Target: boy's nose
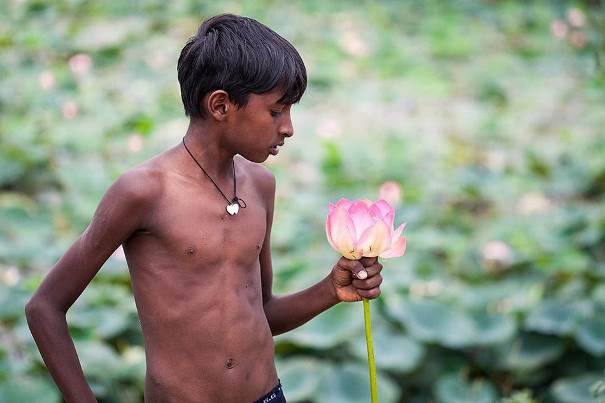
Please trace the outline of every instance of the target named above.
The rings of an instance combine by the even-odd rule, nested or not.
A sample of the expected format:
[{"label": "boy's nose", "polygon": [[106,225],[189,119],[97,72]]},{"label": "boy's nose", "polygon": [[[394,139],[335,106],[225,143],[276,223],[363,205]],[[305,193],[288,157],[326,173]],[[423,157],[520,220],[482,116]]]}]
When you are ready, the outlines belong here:
[{"label": "boy's nose", "polygon": [[290,137],[293,136],[294,132],[293,126],[290,120],[288,123],[281,126],[280,129],[280,134],[286,137]]}]

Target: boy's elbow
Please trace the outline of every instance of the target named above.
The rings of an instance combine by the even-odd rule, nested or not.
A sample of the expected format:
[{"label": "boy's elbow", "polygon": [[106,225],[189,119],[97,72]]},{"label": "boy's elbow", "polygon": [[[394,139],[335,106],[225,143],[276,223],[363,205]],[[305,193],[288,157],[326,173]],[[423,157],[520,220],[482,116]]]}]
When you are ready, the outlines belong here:
[{"label": "boy's elbow", "polygon": [[25,304],[25,314],[26,318],[34,317],[38,316],[42,313],[47,312],[50,308],[50,304],[37,298],[33,297]]},{"label": "boy's elbow", "polygon": [[41,305],[36,299],[32,298],[25,304],[25,315],[26,317],[30,317],[32,316],[41,310]]}]

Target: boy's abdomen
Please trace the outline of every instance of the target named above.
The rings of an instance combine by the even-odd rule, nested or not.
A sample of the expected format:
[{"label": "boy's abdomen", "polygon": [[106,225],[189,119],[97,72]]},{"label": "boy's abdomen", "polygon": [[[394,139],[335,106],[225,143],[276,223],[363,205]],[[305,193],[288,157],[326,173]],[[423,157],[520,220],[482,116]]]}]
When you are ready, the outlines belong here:
[{"label": "boy's abdomen", "polygon": [[[166,402],[237,402],[252,401],[270,390],[278,382],[274,361],[274,342],[264,312],[258,284],[251,278],[244,284],[224,272],[249,271],[253,268],[206,267],[200,270],[215,271],[208,275],[208,282],[192,282],[188,285],[173,277],[144,284],[133,281],[133,286],[144,336],[147,366],[145,403]],[[138,293],[137,287],[145,287],[145,293]]]}]

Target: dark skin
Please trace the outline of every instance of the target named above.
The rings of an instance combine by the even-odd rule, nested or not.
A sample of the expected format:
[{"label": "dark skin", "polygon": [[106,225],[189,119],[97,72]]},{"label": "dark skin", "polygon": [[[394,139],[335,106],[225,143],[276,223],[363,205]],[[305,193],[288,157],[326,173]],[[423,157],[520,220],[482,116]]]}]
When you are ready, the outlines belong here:
[{"label": "dark skin", "polygon": [[97,402],[85,378],[66,324],[66,313],[108,258],[121,244],[124,248],[145,344],[147,368],[145,383],[145,403],[250,402],[269,392],[278,382],[274,359],[274,336],[296,328],[338,303],[379,297],[382,265],[374,257],[354,261],[341,257],[326,277],[311,287],[291,295],[277,296],[272,294],[272,271],[270,241],[276,183],[273,175],[259,163],[267,159],[270,147],[293,135],[290,106],[275,103],[282,95],[277,91],[259,95],[251,94],[247,106],[237,109],[224,91],[218,90],[205,95],[202,102],[209,115],[206,119],[192,119],[184,139],[191,152],[229,199],[233,197],[232,160],[237,180],[237,194],[248,206],[232,217],[224,210],[227,202],[180,144],[126,172],[112,184],[101,201],[90,224],[48,274],[28,303],[26,309],[27,321],[46,365],[68,403]]}]

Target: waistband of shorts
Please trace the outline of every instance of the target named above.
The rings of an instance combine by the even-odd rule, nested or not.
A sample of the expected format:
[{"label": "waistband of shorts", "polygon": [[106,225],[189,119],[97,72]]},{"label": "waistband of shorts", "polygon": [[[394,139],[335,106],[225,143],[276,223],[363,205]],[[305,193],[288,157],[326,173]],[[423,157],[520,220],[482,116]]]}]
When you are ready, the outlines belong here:
[{"label": "waistband of shorts", "polygon": [[254,403],[269,403],[273,401],[273,399],[278,397],[283,396],[283,392],[281,382],[281,381],[278,377],[278,382],[276,386],[270,391],[266,394],[255,401]]}]

